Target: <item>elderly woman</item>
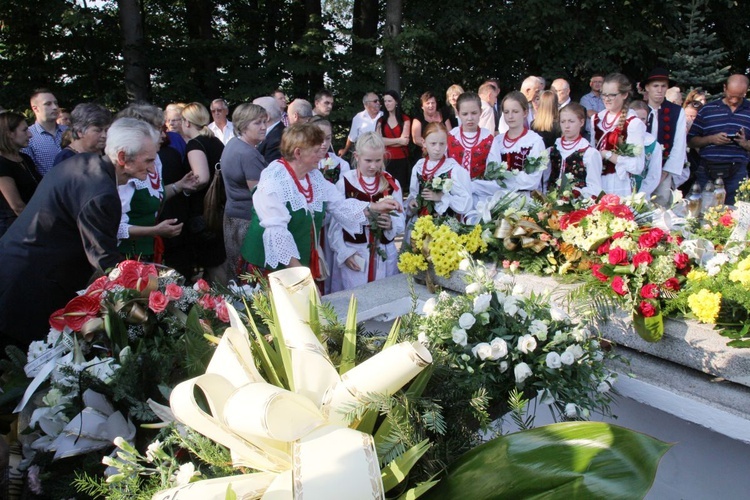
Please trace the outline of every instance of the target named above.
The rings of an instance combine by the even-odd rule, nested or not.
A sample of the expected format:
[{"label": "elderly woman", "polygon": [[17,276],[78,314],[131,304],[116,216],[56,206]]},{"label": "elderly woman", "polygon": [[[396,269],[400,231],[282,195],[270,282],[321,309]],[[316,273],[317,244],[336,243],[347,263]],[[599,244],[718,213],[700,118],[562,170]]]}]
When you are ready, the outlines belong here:
[{"label": "elderly woman", "polygon": [[264,108],[255,104],[245,103],[237,106],[232,116],[235,136],[240,140],[227,142],[221,157],[221,174],[223,178],[227,197],[223,220],[224,240],[227,257],[227,272],[230,280],[236,277],[241,255],[240,250],[249,226],[252,207],[252,191],[258,183],[261,173],[266,167],[266,161],[257,149],[257,145],[265,138],[268,116]]},{"label": "elderly woman", "polygon": [[41,178],[37,171],[32,159],[19,151],[28,145],[31,135],[23,115],[13,112],[5,111],[0,113],[0,236],[2,236],[21,213],[31,198]]},{"label": "elderly woman", "polygon": [[[118,249],[127,256],[148,261],[160,261],[161,245],[154,244],[162,238],[174,238],[181,234],[184,221],[172,218],[157,222],[157,217],[164,201],[169,200],[177,196],[183,197],[182,192],[197,187],[197,181],[191,174],[183,175],[169,184],[164,183],[165,173],[161,160],[158,155],[154,163],[154,170],[149,172],[145,180],[133,178],[118,188],[122,209],[121,222],[118,231]],[[157,131],[163,131],[163,113],[159,108],[146,104],[132,104],[117,114],[117,118],[134,118],[147,123]]]},{"label": "elderly woman", "polygon": [[112,122],[112,117],[110,112],[102,106],[94,103],[83,103],[76,106],[71,113],[71,143],[61,150],[54,159],[53,166],[79,153],[95,153],[102,154],[106,141],[107,130]]},{"label": "elderly woman", "polygon": [[185,155],[186,143],[182,130],[182,111],[185,106],[183,103],[169,103],[164,110],[165,125],[166,129],[167,145],[175,149],[184,159]]},{"label": "elderly woman", "polygon": [[370,212],[387,213],[393,210],[399,211],[400,205],[393,199],[385,199],[373,204],[353,199],[345,199],[335,186],[326,180],[318,168],[318,163],[325,153],[322,148],[325,138],[323,130],[313,124],[295,124],[285,130],[281,144],[282,158],[271,163],[262,173],[253,198],[253,210],[249,229],[242,248],[242,256],[248,262],[250,271],[265,273],[286,267],[309,266],[314,277],[320,284],[325,280],[327,273],[319,244],[320,232],[326,211],[350,234],[360,234],[369,222]]}]

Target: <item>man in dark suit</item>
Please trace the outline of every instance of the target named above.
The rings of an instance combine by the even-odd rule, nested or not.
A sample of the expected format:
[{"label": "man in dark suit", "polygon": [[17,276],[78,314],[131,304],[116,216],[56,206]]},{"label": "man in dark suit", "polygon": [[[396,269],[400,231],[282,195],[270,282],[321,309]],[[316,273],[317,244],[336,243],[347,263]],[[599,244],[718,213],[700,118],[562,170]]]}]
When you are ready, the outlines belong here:
[{"label": "man in dark suit", "polygon": [[49,316],[75,297],[75,292],[85,287],[93,273],[101,273],[117,264],[122,258],[117,249],[117,231],[121,216],[121,206],[117,187],[132,178],[144,180],[153,169],[158,147],[159,134],[154,128],[144,122],[130,118],[116,120],[109,130],[104,157],[93,154],[79,154],[59,164],[49,172],[24,210],[0,241],[0,348],[13,343],[25,350],[31,341],[43,338],[49,330]]},{"label": "man in dark suit", "polygon": [[281,110],[276,100],[272,97],[261,97],[254,100],[253,104],[259,105],[266,110],[268,117],[267,127],[265,139],[257,145],[257,150],[261,153],[268,164],[275,160],[281,158],[280,145],[283,132],[285,127],[281,120]]}]

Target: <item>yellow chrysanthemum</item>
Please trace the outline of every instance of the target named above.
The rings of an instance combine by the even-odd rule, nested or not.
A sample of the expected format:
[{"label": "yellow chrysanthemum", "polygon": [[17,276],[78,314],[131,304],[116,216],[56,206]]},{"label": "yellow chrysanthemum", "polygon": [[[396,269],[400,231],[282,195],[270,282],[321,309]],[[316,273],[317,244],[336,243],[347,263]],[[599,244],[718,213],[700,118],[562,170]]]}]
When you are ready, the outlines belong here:
[{"label": "yellow chrysanthemum", "polygon": [[692,269],[687,275],[687,280],[692,282],[699,281],[706,278],[708,276],[706,272],[696,269]]},{"label": "yellow chrysanthemum", "polygon": [[688,296],[688,305],[699,321],[706,323],[715,323],[719,313],[721,304],[721,293],[713,293],[705,289],[701,289],[698,293]]},{"label": "yellow chrysanthemum", "polygon": [[403,274],[415,274],[420,271],[426,271],[428,267],[428,263],[421,254],[417,254],[406,252],[399,257],[398,268]]},{"label": "yellow chrysanthemum", "polygon": [[472,231],[468,234],[462,236],[461,240],[465,248],[469,253],[484,252],[487,250],[487,244],[482,238],[482,228],[480,225],[476,225]]},{"label": "yellow chrysanthemum", "polygon": [[750,287],[750,270],[744,269],[746,270],[740,269],[738,266],[738,269],[732,270],[729,275],[729,279],[734,282],[738,282],[742,284],[742,285],[746,287]]},{"label": "yellow chrysanthemum", "polygon": [[750,270],[750,256],[749,256],[744,259],[738,263],[737,268],[737,269],[741,271],[745,271]]}]

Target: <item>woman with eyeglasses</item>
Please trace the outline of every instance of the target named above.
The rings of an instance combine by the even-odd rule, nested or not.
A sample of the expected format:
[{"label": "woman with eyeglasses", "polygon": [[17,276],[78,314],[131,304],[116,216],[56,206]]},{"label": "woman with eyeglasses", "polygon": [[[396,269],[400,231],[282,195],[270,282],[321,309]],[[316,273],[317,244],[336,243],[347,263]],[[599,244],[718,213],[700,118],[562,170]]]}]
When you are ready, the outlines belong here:
[{"label": "woman with eyeglasses", "polygon": [[604,78],[601,94],[605,109],[592,116],[590,125],[592,130],[591,141],[599,151],[603,161],[602,180],[602,189],[608,194],[616,194],[620,196],[628,196],[633,192],[634,182],[632,176],[640,174],[644,168],[644,140],[646,129],[644,123],[638,119],[634,111],[628,108],[629,99],[632,86],[628,78],[621,73],[611,73]]}]

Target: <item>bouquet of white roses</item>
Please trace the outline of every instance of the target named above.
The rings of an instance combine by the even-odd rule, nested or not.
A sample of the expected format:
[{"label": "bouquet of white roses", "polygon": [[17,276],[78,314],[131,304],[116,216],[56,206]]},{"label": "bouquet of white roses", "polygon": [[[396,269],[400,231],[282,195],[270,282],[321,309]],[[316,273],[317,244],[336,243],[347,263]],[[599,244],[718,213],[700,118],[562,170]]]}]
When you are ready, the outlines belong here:
[{"label": "bouquet of white roses", "polygon": [[468,275],[466,294],[454,296],[443,293],[428,302],[415,330],[419,340],[429,346],[432,352],[441,351],[454,373],[469,390],[484,388],[491,399],[501,403],[507,401],[512,391],[518,390],[528,397],[538,396],[538,402],[549,405],[560,419],[587,418],[592,411],[607,411],[611,400],[609,391],[616,377],[604,367],[604,359],[611,355],[603,350],[599,338],[583,324],[573,321],[565,312],[551,304],[549,295],[525,295],[520,285],[514,285],[513,275],[496,270],[489,270],[482,265],[466,260],[461,265]]}]

